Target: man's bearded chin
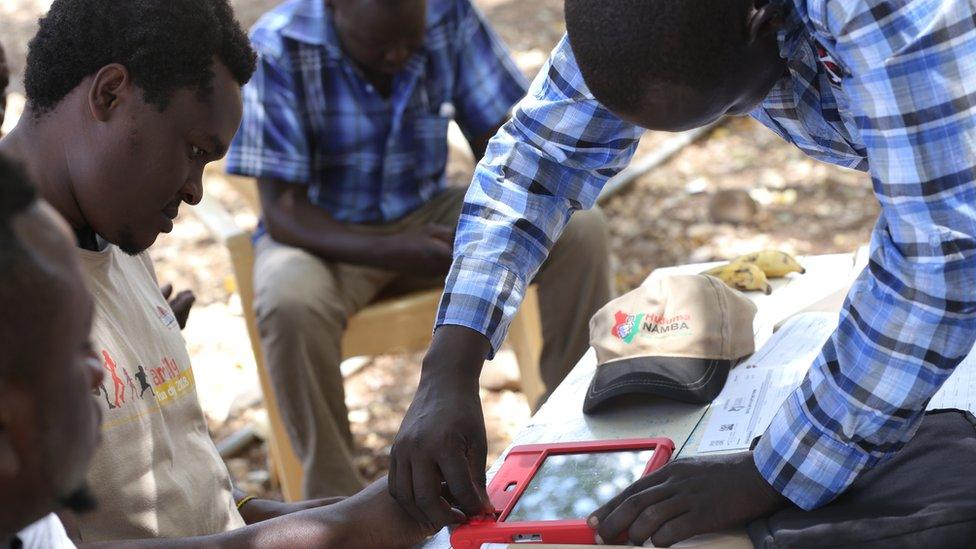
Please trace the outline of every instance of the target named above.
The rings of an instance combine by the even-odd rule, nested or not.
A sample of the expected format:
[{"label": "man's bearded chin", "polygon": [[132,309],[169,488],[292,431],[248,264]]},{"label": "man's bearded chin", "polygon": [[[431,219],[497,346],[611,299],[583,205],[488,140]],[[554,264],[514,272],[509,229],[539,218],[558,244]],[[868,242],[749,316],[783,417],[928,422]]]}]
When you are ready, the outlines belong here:
[{"label": "man's bearded chin", "polygon": [[76,513],[84,513],[92,511],[97,508],[97,501],[86,483],[71,493],[61,498],[61,505],[65,508]]},{"label": "man's bearded chin", "polygon": [[149,246],[136,244],[132,229],[128,227],[124,227],[120,232],[120,233],[117,245],[122,252],[130,256],[137,256],[148,248]]}]

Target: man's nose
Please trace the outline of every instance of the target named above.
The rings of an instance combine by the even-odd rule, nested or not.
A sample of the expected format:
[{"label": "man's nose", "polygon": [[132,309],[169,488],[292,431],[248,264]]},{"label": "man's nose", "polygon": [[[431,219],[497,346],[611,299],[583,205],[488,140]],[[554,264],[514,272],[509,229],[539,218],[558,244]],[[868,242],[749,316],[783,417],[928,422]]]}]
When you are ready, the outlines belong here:
[{"label": "man's nose", "polygon": [[203,172],[201,170],[191,175],[181,191],[181,197],[183,201],[190,205],[196,205],[202,200],[203,190]]}]

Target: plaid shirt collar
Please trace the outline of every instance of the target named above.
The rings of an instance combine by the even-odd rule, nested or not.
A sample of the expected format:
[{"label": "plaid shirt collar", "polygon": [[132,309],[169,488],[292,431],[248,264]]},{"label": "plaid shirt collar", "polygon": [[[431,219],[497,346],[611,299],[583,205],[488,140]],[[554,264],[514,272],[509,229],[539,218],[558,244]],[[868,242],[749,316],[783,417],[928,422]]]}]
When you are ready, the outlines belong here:
[{"label": "plaid shirt collar", "polygon": [[766,98],[751,114],[762,123],[812,157],[829,163],[863,171],[868,169],[867,152],[860,138],[860,133],[851,115],[849,100],[842,81],[851,74],[825,44],[832,44],[830,40],[817,32],[817,25],[804,18],[801,11],[791,2],[784,3],[783,24],[778,34],[780,57],[786,61],[787,70],[782,79]]},{"label": "plaid shirt collar", "polygon": [[784,23],[777,36],[781,58],[788,60],[794,58],[797,54],[799,49],[808,42],[808,34],[801,18],[794,7],[792,2],[786,1],[778,1],[784,11],[783,19]]},{"label": "plaid shirt collar", "polygon": [[324,46],[332,54],[341,57],[342,53],[331,21],[331,16],[322,0],[303,0],[293,13],[288,23],[282,28],[281,33],[291,39],[307,44]]},{"label": "plaid shirt collar", "polygon": [[[839,86],[843,77],[848,74],[836,58],[823,43],[815,39],[817,30],[803,20],[792,2],[786,1],[779,1],[784,10],[784,23],[777,36],[781,58],[788,61],[807,61],[812,59],[819,63],[828,74],[828,78],[833,85]],[[811,58],[808,52],[816,54]]]}]

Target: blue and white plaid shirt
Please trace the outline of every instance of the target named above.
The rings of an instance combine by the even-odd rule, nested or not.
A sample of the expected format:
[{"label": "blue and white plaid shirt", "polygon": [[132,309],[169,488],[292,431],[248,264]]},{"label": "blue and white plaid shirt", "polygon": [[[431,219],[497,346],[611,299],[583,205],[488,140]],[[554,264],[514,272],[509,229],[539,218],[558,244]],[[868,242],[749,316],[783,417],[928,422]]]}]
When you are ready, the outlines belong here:
[{"label": "blue and white plaid shirt", "polygon": [[[753,116],[809,154],[827,162],[869,171],[883,211],[872,237],[871,261],[848,295],[838,327],[800,387],[786,402],[755,450],[754,459],[761,473],[774,487],[804,509],[819,507],[844,491],[859,473],[897,451],[913,436],[928,401],[972,347],[976,333],[976,23],[968,0],[795,0],[779,42],[789,70]],[[604,182],[628,163],[642,130],[618,119],[595,101],[582,80],[566,38],[558,46],[510,120],[493,140],[468,193],[438,324],[465,325],[486,335],[496,350],[529,283],[574,210],[592,207]]]},{"label": "blue and white plaid shirt", "polygon": [[259,55],[258,69],[244,89],[244,118],[228,154],[227,169],[230,173],[281,180],[308,187],[308,198],[336,220],[349,223],[388,223],[411,213],[445,188],[448,122],[453,116],[469,139],[483,134],[504,120],[515,103],[525,95],[525,81],[503,45],[468,0],[429,0],[425,45],[395,76],[391,96],[384,99],[364,78],[352,62],[342,52],[329,11],[323,0],[289,0],[269,12],[252,29],[251,40]]}]

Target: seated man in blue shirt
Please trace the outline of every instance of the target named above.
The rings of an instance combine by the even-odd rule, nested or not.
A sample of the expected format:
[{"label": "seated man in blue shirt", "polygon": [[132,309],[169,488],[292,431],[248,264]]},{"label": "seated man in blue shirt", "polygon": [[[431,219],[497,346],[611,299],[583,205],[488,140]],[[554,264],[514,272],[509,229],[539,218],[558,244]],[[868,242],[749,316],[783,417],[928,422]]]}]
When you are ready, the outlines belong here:
[{"label": "seated man in blue shirt", "polygon": [[[461,212],[464,190],[446,187],[447,132],[449,120],[456,119],[478,159],[526,88],[505,48],[468,0],[290,0],[264,16],[252,30],[252,41],[260,56],[257,73],[244,90],[245,118],[229,153],[228,171],[258,177],[264,218],[256,243],[256,311],[268,364],[292,442],[304,465],[306,497],[354,494],[362,482],[352,461],[352,444],[340,370],[342,333],[347,319],[383,292],[441,286],[451,263],[454,231]],[[606,226],[599,211],[576,217],[534,280],[539,283],[544,343],[541,365],[543,381],[553,389],[587,348],[587,319],[609,298]]]},{"label": "seated man in blue shirt", "polygon": [[[806,510],[822,506],[846,490],[857,476],[899,450],[914,435],[928,402],[976,341],[976,111],[976,28],[971,1],[850,0],[565,0],[568,37],[559,44],[512,118],[492,141],[467,196],[434,339],[424,363],[421,385],[394,444],[390,488],[409,511],[419,516],[447,516],[438,492],[443,479],[469,515],[483,511],[484,488],[453,471],[480,468],[481,412],[474,386],[483,356],[498,345],[523,294],[521,282],[539,265],[574,211],[592,206],[607,179],[626,165],[644,128],[674,131],[701,126],[726,114],[749,114],[811,156],[841,166],[869,171],[883,211],[872,236],[870,263],[849,292],[838,327],[798,389],[786,401],[753,452],[719,458],[680,460],[639,481],[589,519],[601,539],[609,542],[624,534],[634,542],[667,545],[695,534],[742,524],[791,502]],[[435,411],[454,410],[449,419]]]}]

